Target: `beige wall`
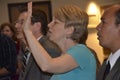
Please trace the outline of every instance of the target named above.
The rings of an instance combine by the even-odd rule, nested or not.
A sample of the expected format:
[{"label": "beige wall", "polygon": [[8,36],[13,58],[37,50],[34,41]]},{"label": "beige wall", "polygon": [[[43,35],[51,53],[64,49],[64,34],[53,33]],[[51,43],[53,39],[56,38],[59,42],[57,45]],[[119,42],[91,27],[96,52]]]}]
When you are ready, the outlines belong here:
[{"label": "beige wall", "polygon": [[85,1],[81,0],[0,0],[0,24],[4,22],[9,21],[7,4],[10,3],[18,3],[32,1],[51,1],[52,7],[52,11],[56,10],[55,9],[55,8],[68,4],[74,4],[79,6],[83,9],[85,10],[87,5],[90,1],[93,1],[97,3],[98,4],[100,5],[98,6],[110,5],[111,4],[120,3],[120,0],[83,0]]},{"label": "beige wall", "polygon": [[[51,0],[52,7],[52,11],[56,10],[54,9],[64,5],[69,4],[74,4],[79,6],[84,10],[86,10],[86,8],[90,1],[94,1],[98,6],[102,6],[109,5],[113,4],[120,3],[120,0]],[[98,42],[96,33],[96,29],[95,28],[91,29],[93,28],[89,29],[89,34],[87,42],[87,45],[92,48],[96,51],[100,61],[102,63],[104,56],[103,57],[103,52],[102,47],[99,46],[99,42]],[[29,0],[0,0],[0,24],[4,22],[5,22],[9,21],[7,4],[10,3],[17,3],[31,1]],[[50,1],[48,0],[30,0],[33,1]]]},{"label": "beige wall", "polygon": [[5,22],[9,21],[8,12],[7,4],[12,3],[18,3],[32,1],[49,1],[47,0],[0,0],[0,24],[4,22]]}]

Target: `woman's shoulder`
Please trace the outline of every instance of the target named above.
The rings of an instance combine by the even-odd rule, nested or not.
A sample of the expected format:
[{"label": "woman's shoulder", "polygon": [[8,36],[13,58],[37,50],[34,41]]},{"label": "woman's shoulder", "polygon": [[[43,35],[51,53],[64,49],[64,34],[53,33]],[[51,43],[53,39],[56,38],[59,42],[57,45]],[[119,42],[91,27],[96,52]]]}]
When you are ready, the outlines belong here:
[{"label": "woman's shoulder", "polygon": [[87,48],[87,46],[83,44],[76,44],[76,45],[71,47],[71,48],[68,49],[68,51],[73,51],[84,52],[89,51],[87,52],[91,51]]}]

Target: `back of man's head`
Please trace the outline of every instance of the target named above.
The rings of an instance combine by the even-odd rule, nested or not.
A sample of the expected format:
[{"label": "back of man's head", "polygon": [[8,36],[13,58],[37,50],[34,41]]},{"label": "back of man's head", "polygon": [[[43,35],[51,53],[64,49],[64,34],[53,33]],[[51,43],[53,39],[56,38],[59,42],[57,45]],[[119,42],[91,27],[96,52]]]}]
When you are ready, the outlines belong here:
[{"label": "back of man's head", "polygon": [[[35,8],[33,8],[32,12],[31,21],[32,25],[33,24],[37,22],[40,22],[41,24],[41,31],[43,35],[46,35],[48,30],[47,24],[48,24],[47,16],[45,12],[39,9]],[[21,13],[27,12],[27,8],[24,8],[20,10],[20,14]]]},{"label": "back of man's head", "polygon": [[31,20],[32,25],[33,24],[37,22],[40,22],[41,24],[41,31],[43,35],[46,35],[48,29],[47,24],[48,24],[47,17],[46,13],[43,11],[42,10],[33,8]]}]

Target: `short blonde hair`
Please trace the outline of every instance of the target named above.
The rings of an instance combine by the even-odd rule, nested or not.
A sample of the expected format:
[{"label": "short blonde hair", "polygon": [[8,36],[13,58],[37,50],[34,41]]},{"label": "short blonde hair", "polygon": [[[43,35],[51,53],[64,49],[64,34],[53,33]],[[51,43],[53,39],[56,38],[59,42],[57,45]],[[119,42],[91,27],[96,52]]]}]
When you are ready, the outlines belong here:
[{"label": "short blonde hair", "polygon": [[88,16],[86,12],[82,10],[77,6],[73,5],[67,5],[65,6],[64,6],[56,10],[54,14],[54,17],[59,20],[65,23],[65,28],[73,26],[74,27],[74,31],[72,35],[71,34],[71,39],[75,41],[76,42],[85,44],[88,34],[87,26],[88,24]]}]

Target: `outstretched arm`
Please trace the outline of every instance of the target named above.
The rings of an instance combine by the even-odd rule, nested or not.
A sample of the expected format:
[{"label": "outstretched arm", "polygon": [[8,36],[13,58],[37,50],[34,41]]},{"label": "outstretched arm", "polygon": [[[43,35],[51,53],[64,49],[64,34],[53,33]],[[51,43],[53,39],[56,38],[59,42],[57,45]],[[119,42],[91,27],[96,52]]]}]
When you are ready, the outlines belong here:
[{"label": "outstretched arm", "polygon": [[67,54],[64,54],[63,56],[56,58],[51,58],[48,54],[47,52],[40,44],[36,39],[32,33],[32,32],[29,27],[30,25],[31,27],[31,23],[32,9],[32,2],[29,2],[28,5],[28,15],[25,22],[23,26],[23,29],[25,33],[25,35],[27,39],[29,46],[36,61],[42,70],[45,71],[53,73],[60,73],[68,71],[78,66],[77,64],[71,56]]},{"label": "outstretched arm", "polygon": [[[31,22],[32,10],[32,2],[29,2],[28,5],[28,14],[25,22],[23,26],[23,29],[25,34],[30,48],[33,54],[33,55],[35,58],[38,64],[42,69],[42,70],[46,70],[45,67],[46,69],[46,64],[50,64],[47,62],[49,60],[50,62],[51,58],[48,54],[47,56],[47,52],[43,49],[43,47],[39,45],[38,41],[37,41],[32,33],[32,32],[29,27],[31,26]],[[44,56],[47,58],[42,57]],[[43,53],[45,54],[40,54]],[[39,60],[40,59],[42,60]]]}]

